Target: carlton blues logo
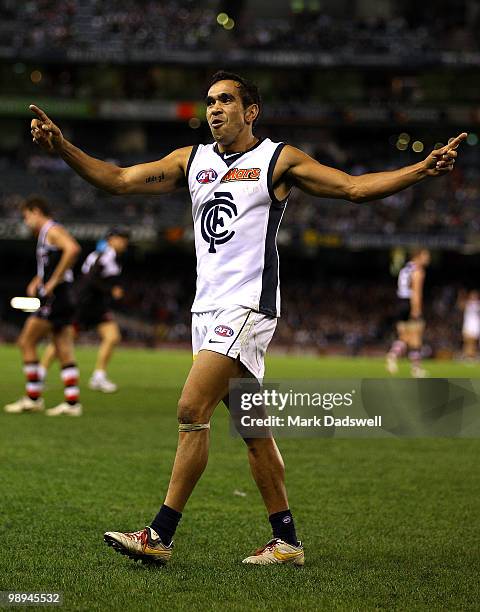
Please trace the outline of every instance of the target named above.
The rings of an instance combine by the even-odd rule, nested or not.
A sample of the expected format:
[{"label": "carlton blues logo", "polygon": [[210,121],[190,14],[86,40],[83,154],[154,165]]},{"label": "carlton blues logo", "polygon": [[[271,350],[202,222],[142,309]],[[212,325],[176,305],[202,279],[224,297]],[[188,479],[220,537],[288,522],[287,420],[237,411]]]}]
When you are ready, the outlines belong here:
[{"label": "carlton blues logo", "polygon": [[233,336],[234,332],[233,329],[227,326],[223,325],[218,325],[214,330],[217,335],[224,337],[229,337]]},{"label": "carlton blues logo", "polygon": [[259,168],[231,168],[223,177],[220,182],[224,183],[238,181],[258,181],[260,177],[261,169]]},{"label": "carlton blues logo", "polygon": [[214,199],[205,204],[201,216],[201,233],[203,238],[209,245],[209,253],[216,253],[216,246],[226,243],[234,236],[235,232],[228,229],[229,222],[238,214],[236,205],[234,204],[232,194],[228,192],[214,192]]},{"label": "carlton blues logo", "polygon": [[214,169],[205,169],[207,170],[202,170],[197,174],[196,179],[199,183],[203,184],[207,184],[212,182],[216,180],[218,176],[218,175]]}]

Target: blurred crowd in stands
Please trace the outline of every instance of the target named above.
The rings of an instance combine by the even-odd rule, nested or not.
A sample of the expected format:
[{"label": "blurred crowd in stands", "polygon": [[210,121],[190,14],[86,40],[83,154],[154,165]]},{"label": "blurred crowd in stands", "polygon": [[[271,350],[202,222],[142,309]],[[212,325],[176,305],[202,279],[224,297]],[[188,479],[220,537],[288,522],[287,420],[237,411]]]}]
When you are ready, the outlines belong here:
[{"label": "blurred crowd in stands", "polygon": [[[320,352],[348,352],[353,355],[366,351],[383,350],[393,333],[397,310],[395,278],[389,283],[338,277],[328,282],[308,283],[287,281],[283,284],[284,314],[278,325],[276,342],[293,350],[301,346],[313,347]],[[455,310],[456,290],[452,284],[440,287],[432,287],[427,294],[425,304],[425,315],[427,322],[425,338],[425,351],[437,354],[444,350],[455,351],[461,344],[461,312]]]},{"label": "blurred crowd in stands", "polygon": [[331,3],[317,2],[313,10],[302,10],[303,2],[292,2],[293,12],[268,18],[256,15],[247,3],[222,3],[227,7],[232,4],[231,12],[236,21],[229,32],[218,25],[217,19],[220,3],[189,0],[129,0],[121,3],[111,0],[0,0],[3,27],[0,31],[2,43],[18,50],[27,49],[52,52],[66,47],[74,50],[85,51],[133,52],[138,51],[198,50],[218,47],[222,42],[234,47],[264,49],[340,51],[345,54],[371,53],[413,55],[421,51],[453,50],[474,51],[479,49],[477,32],[479,21],[478,3],[446,1],[430,3],[424,6],[412,2],[392,3],[394,8],[388,18],[373,11],[371,16],[365,16],[349,8],[340,18]]},{"label": "blurred crowd in stands", "polygon": [[[382,354],[388,347],[393,336],[397,306],[395,277],[381,281],[338,275],[320,280],[294,277],[282,274],[282,313],[271,348],[292,351],[310,351],[316,354],[330,353],[349,354]],[[125,342],[156,347],[180,345],[186,347],[190,344],[191,305],[194,293],[194,263],[192,258],[190,273],[185,272],[172,279],[170,268],[158,269],[154,275],[142,273],[139,268],[127,270],[123,283],[126,290],[125,297],[116,309]],[[461,349],[462,312],[456,308],[459,283],[428,286],[425,298],[426,330],[424,348],[426,355],[447,356]],[[5,303],[5,310],[0,318],[0,341],[15,341],[22,318],[17,318],[16,324],[11,323],[10,311]],[[94,335],[82,334],[80,341],[94,340]],[[283,254],[284,262],[289,255]]]},{"label": "blurred crowd in stands", "polygon": [[[459,0],[454,10],[448,7],[456,0],[445,0],[411,8],[413,1],[393,4],[391,18],[357,16],[350,10],[332,15],[332,2],[322,2],[319,10],[288,13],[268,18],[256,15],[245,5],[243,9],[230,2],[237,21],[235,28],[228,32],[216,22],[220,2],[133,0],[121,3],[110,0],[0,0],[0,56],[8,61],[0,63],[0,89],[4,95],[31,94],[86,101],[94,105],[101,99],[182,100],[201,100],[212,66],[226,60],[225,49],[241,55],[239,71],[246,72],[258,82],[265,101],[278,104],[303,103],[433,104],[477,100],[480,81],[474,62],[468,70],[454,72],[435,67],[441,55],[447,62],[450,51],[462,52],[467,69],[469,64],[466,53],[479,53],[480,3],[467,0]],[[317,60],[320,71],[293,58],[272,71],[268,60],[258,65],[255,56],[248,57],[255,50],[264,50],[274,59],[280,54],[331,52],[335,61],[354,68],[340,70],[330,61]],[[398,59],[396,72],[381,72],[382,60],[390,56]],[[212,58],[201,61],[203,48],[213,50]],[[177,61],[168,61],[168,52],[183,54]],[[403,58],[409,58],[413,72],[403,65]]]},{"label": "blurred crowd in stands", "polygon": [[[389,283],[340,277],[329,280],[310,282],[303,280],[285,278],[282,283],[282,312],[272,346],[286,351],[309,350],[318,354],[335,352],[354,355],[365,353],[381,354],[388,346],[393,334],[397,305],[395,295],[395,278]],[[193,281],[187,284],[184,278],[175,280],[141,279],[137,277],[126,279],[127,292],[121,308],[121,322],[126,340],[158,346],[174,344],[188,344],[190,340],[190,309],[194,288]],[[456,309],[457,289],[453,284],[440,287],[432,287],[426,295],[425,316],[427,321],[424,351],[429,355],[456,352],[461,346],[462,312]],[[142,321],[142,326],[137,325],[135,321]]]}]

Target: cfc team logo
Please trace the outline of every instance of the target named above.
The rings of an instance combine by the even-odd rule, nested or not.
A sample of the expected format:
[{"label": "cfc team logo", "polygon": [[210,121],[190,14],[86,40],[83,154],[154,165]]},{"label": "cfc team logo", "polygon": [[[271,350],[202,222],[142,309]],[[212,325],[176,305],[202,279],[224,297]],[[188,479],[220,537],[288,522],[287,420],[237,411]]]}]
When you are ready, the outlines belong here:
[{"label": "cfc team logo", "polygon": [[233,200],[232,194],[228,192],[214,192],[214,199],[205,204],[201,216],[201,233],[203,238],[209,245],[209,253],[216,253],[216,245],[224,244],[234,236],[235,232],[227,228],[232,219],[237,216],[237,208]]},{"label": "cfc team logo", "polygon": [[203,184],[207,184],[212,182],[216,180],[218,176],[215,170],[213,169],[205,169],[207,170],[202,170],[197,174],[196,179],[199,183]]},{"label": "cfc team logo", "polygon": [[238,181],[258,181],[260,177],[261,168],[231,168],[223,177],[220,182],[224,183]]},{"label": "cfc team logo", "polygon": [[234,332],[230,327],[223,325],[218,325],[214,330],[217,335],[224,337],[229,337],[233,336]]}]

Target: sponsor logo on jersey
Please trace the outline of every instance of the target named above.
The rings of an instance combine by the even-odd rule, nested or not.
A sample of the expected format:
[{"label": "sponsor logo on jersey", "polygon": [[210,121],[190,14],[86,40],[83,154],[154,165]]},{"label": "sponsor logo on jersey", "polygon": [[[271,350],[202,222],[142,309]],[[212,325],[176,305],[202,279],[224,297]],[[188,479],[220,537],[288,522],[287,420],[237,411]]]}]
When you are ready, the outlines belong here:
[{"label": "sponsor logo on jersey", "polygon": [[204,169],[206,170],[202,170],[197,174],[196,179],[199,183],[203,184],[207,184],[212,182],[216,180],[218,176],[218,175],[214,169]]},{"label": "sponsor logo on jersey", "polygon": [[260,177],[261,169],[259,168],[230,168],[220,181],[223,183],[238,181],[258,181]]},{"label": "sponsor logo on jersey", "polygon": [[227,326],[223,325],[218,325],[214,330],[217,335],[224,337],[231,337],[234,333],[233,329]]}]

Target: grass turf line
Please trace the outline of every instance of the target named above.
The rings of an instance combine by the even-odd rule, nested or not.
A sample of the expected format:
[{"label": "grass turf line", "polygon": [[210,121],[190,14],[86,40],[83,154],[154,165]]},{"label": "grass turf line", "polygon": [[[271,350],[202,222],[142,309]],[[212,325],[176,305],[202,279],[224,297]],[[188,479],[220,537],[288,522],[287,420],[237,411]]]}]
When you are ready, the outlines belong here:
[{"label": "grass turf line", "polygon": [[[164,496],[176,444],[175,404],[191,360],[188,353],[120,349],[113,362],[110,375],[122,388],[116,395],[94,393],[82,386],[84,417],[51,419],[41,415],[0,415],[0,536],[0,590],[62,590],[66,610],[373,610],[477,610],[480,593],[478,583],[480,540],[478,532],[479,500],[478,440],[280,440],[286,464],[290,499],[300,537],[306,541],[306,567],[243,567],[240,560],[271,537],[266,515],[248,470],[243,442],[230,438],[225,410],[219,406],[212,422],[212,445],[209,464],[186,509],[177,534],[173,562],[163,569],[137,565],[113,552],[101,541],[104,530],[140,529],[152,519]],[[270,377],[337,377],[384,376],[382,360],[271,356],[266,370]],[[0,404],[20,396],[23,383],[18,354],[14,347],[0,347]],[[460,364],[427,363],[432,375],[470,377],[477,371]],[[49,376],[46,404],[52,406],[63,398],[56,367]],[[77,353],[84,383],[92,369],[94,350],[80,348]],[[245,498],[233,495],[235,488],[245,492]]]}]

